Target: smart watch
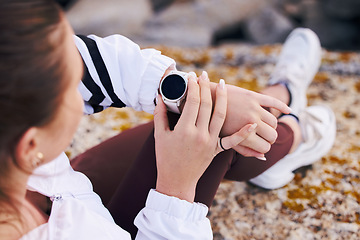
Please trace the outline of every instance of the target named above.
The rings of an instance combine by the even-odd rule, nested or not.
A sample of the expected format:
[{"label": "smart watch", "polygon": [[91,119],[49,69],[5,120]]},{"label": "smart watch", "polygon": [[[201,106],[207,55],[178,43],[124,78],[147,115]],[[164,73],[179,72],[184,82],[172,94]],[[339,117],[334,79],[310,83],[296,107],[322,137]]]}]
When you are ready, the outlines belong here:
[{"label": "smart watch", "polygon": [[180,114],[182,110],[183,105],[182,104],[186,98],[188,81],[188,73],[183,72],[179,71],[172,71],[164,77],[160,84],[159,91],[163,101],[167,107],[169,111]]}]

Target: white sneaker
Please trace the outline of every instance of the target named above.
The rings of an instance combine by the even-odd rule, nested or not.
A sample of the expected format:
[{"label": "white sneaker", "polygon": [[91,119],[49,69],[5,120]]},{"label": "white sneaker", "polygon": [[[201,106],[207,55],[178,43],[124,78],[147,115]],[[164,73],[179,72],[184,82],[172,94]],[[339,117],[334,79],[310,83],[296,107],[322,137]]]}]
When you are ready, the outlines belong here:
[{"label": "white sneaker", "polygon": [[310,165],[321,158],[323,156],[330,150],[334,143],[336,134],[336,121],[334,113],[329,107],[322,105],[312,106],[306,108],[299,116],[299,121],[303,136],[303,141],[293,153],[287,155],[271,167],[261,174],[249,181],[256,185],[266,189],[274,189],[282,187],[289,183],[294,177],[293,171],[304,166]]},{"label": "white sneaker", "polygon": [[269,81],[269,85],[273,85],[281,83],[286,83],[291,94],[291,100],[289,107],[293,110],[293,114],[298,115],[307,105],[306,91],[318,70],[321,62],[321,47],[319,39],[317,36],[312,30],[303,28],[298,28],[291,32],[291,33],[286,40],[283,46],[277,63]]}]

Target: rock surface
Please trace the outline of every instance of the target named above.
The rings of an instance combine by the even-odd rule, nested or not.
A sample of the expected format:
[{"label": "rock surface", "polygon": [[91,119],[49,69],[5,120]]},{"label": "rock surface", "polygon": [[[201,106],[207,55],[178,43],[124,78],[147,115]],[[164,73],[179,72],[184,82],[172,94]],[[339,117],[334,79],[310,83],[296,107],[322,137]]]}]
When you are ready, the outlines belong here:
[{"label": "rock surface", "polygon": [[274,8],[272,7],[268,7],[260,10],[253,16],[249,18],[245,21],[245,31],[251,40],[258,44],[262,44],[279,42],[283,42],[294,27],[293,23],[287,18]]},{"label": "rock surface", "polygon": [[153,16],[151,20],[147,22],[146,27],[139,40],[154,44],[163,44],[175,46],[184,46],[201,47],[211,45],[214,33],[219,30],[225,27],[242,21],[258,11],[261,8],[269,4],[264,0],[254,0],[250,1],[242,0],[227,0],[225,4],[223,1],[217,0],[207,1],[209,0],[199,0],[175,4],[172,5],[165,10]]}]

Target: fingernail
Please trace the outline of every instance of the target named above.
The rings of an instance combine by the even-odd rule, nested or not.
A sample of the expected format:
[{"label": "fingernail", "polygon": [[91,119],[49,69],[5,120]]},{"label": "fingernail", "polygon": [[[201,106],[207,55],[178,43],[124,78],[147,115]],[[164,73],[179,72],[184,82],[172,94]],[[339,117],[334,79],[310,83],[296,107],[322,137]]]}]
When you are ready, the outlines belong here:
[{"label": "fingernail", "polygon": [[188,78],[193,81],[197,83],[197,76],[194,72],[190,72],[188,73],[189,77]]},{"label": "fingernail", "polygon": [[203,71],[201,77],[203,80],[207,80],[208,81],[209,80],[208,75],[206,71]]},{"label": "fingernail", "polygon": [[267,161],[267,158],[266,160],[265,156],[261,157],[255,157],[258,159],[263,161]]},{"label": "fingernail", "polygon": [[190,75],[196,78],[197,77],[196,73],[191,71],[192,72],[187,73]]},{"label": "fingernail", "polygon": [[257,127],[257,123],[255,123],[251,125],[248,130],[249,132],[253,132]]},{"label": "fingernail", "polygon": [[224,79],[220,79],[219,83],[220,89],[225,89],[225,80]]}]

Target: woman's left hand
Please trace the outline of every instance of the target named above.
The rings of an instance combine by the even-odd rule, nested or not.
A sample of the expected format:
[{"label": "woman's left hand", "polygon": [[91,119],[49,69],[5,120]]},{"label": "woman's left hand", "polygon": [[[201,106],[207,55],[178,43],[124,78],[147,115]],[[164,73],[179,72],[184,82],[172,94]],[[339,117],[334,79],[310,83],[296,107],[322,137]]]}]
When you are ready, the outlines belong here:
[{"label": "woman's left hand", "polygon": [[[189,76],[187,99],[181,116],[173,131],[169,129],[166,107],[160,97],[154,114],[155,130],[155,146],[158,172],[156,190],[164,194],[193,202],[195,194],[195,189],[198,181],[213,159],[219,152],[223,151],[219,144],[219,134],[225,120],[227,105],[227,92],[224,81],[221,80],[216,89],[216,98],[214,110],[212,114],[212,102],[209,78],[203,74],[199,79],[199,85],[195,76]],[[256,124],[248,124],[239,131],[230,136],[222,138],[222,148],[229,149],[237,145],[251,134],[256,127]]]}]

